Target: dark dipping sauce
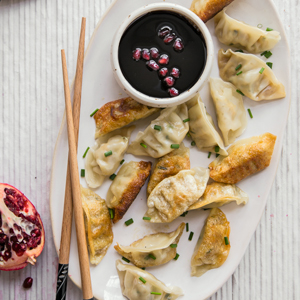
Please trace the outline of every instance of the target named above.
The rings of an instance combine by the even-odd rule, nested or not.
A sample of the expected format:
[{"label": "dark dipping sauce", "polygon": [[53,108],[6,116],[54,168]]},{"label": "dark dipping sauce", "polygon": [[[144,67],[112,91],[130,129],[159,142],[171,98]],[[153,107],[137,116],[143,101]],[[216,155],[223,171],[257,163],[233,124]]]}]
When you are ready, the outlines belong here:
[{"label": "dark dipping sauce", "polygon": [[[176,79],[173,87],[179,91],[179,95],[185,91],[189,90],[199,79],[205,67],[207,54],[205,41],[200,31],[195,28],[188,22],[186,18],[176,13],[160,11],[145,14],[137,19],[127,28],[122,37],[119,46],[118,58],[122,73],[126,79],[135,89],[144,94],[152,97],[161,98],[170,98],[168,87],[163,83],[163,79],[159,76],[158,71],[150,70],[146,65],[147,60],[141,59],[137,61],[133,59],[133,51],[137,48],[145,48],[150,49],[154,47],[158,49],[160,54],[167,54],[170,62],[166,65],[160,65],[160,68],[167,67],[170,73],[173,67],[180,69],[180,77]],[[181,39],[184,45],[184,49],[178,53],[173,47],[173,41],[169,44],[165,44],[164,39],[158,36],[158,32],[163,26],[168,26],[172,28],[172,32],[175,33],[177,37]],[[157,62],[159,60],[151,58]]]}]

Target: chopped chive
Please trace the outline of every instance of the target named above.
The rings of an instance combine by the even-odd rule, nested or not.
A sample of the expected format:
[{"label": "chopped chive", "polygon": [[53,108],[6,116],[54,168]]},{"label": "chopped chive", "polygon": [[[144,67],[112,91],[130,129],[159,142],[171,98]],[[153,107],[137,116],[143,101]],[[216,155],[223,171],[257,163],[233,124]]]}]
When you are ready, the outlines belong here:
[{"label": "chopped chive", "polygon": [[145,285],[146,281],[144,278],[140,277],[139,276],[139,280],[143,282]]},{"label": "chopped chive", "polygon": [[81,169],[81,177],[85,177],[85,169]]},{"label": "chopped chive", "polygon": [[130,263],[130,260],[126,259],[128,258],[122,257],[122,261],[123,260],[128,263]]},{"label": "chopped chive", "polygon": [[210,151],[208,154],[208,158],[210,158],[212,153]]},{"label": "chopped chive", "polygon": [[148,257],[154,260],[156,260],[156,257],[152,254],[151,253],[147,256],[150,256]]},{"label": "chopped chive", "polygon": [[188,211],[185,212],[179,216],[184,217],[188,214]]},{"label": "chopped chive", "polygon": [[262,69],[258,72],[261,74],[264,72],[265,68],[260,68]]},{"label": "chopped chive", "polygon": [[240,49],[239,50],[235,50],[235,52],[245,53],[244,52],[244,51]]},{"label": "chopped chive", "polygon": [[128,226],[132,224],[133,222],[134,224],[134,222],[132,218],[128,220],[125,222],[126,227],[127,226]]},{"label": "chopped chive", "polygon": [[161,293],[159,292],[151,292],[151,294],[156,295],[161,295]]},{"label": "chopped chive", "polygon": [[104,153],[105,158],[106,157],[110,156],[111,154],[112,156],[112,150],[110,150]]},{"label": "chopped chive", "polygon": [[90,114],[90,118],[91,117],[100,109],[96,109]]},{"label": "chopped chive", "polygon": [[258,28],[262,28],[264,26],[262,24],[258,24],[257,26]]},{"label": "chopped chive", "polygon": [[144,268],[140,268],[143,270],[145,270],[145,267],[142,267]]},{"label": "chopped chive", "polygon": [[243,73],[241,70],[240,72],[236,73],[237,76]]},{"label": "chopped chive", "polygon": [[162,166],[158,166],[158,169],[167,170],[167,168]]},{"label": "chopped chive", "polygon": [[171,148],[174,149],[178,149],[180,145],[178,144],[171,144]]},{"label": "chopped chive", "polygon": [[271,62],[266,62],[266,63],[272,70],[273,63]]},{"label": "chopped chive", "polygon": [[161,131],[161,126],[157,125],[154,125],[154,129],[158,131]]},{"label": "chopped chive", "polygon": [[170,247],[173,248],[177,248],[177,244],[171,244]]},{"label": "chopped chive", "polygon": [[248,109],[248,112],[251,119],[253,118],[253,117],[252,113],[250,109]]},{"label": "chopped chive", "polygon": [[175,255],[174,260],[177,260],[178,259],[180,255],[177,253],[176,252],[176,257]]},{"label": "chopped chive", "polygon": [[192,141],[191,144],[191,146],[195,146],[196,145],[195,141]]},{"label": "chopped chive", "polygon": [[188,240],[191,241],[193,237],[194,233],[195,232],[190,232],[190,234]]},{"label": "chopped chive", "polygon": [[268,27],[267,26],[266,31],[273,31],[273,29]]},{"label": "chopped chive", "polygon": [[229,245],[229,242],[228,237],[224,237],[225,243],[225,245]]},{"label": "chopped chive", "polygon": [[216,157],[217,157],[221,154],[219,154],[217,152]]},{"label": "chopped chive", "polygon": [[125,160],[123,158],[122,161],[121,160],[120,165],[122,165],[123,164]]},{"label": "chopped chive", "polygon": [[114,213],[113,209],[109,208],[108,209],[110,214],[110,218],[113,219],[114,217]]},{"label": "chopped chive", "polygon": [[220,147],[219,146],[215,146],[215,151],[216,153],[220,151]]},{"label": "chopped chive", "polygon": [[237,72],[242,66],[242,64],[239,64],[235,69]]},{"label": "chopped chive", "polygon": [[143,144],[145,143],[140,143],[141,146],[145,148],[147,148],[147,145]]},{"label": "chopped chive", "polygon": [[243,97],[244,95],[245,94],[241,91],[237,89],[236,92],[242,95]]},{"label": "chopped chive", "polygon": [[189,138],[191,137],[190,133],[188,132],[186,136]]},{"label": "chopped chive", "polygon": [[117,175],[116,174],[112,174],[112,176],[111,174],[109,178],[112,180],[114,180]]},{"label": "chopped chive", "polygon": [[186,232],[190,231],[189,230],[189,223],[186,223]]},{"label": "chopped chive", "polygon": [[87,148],[83,155],[83,158],[85,158],[88,151],[89,151],[90,147],[87,147]]},{"label": "chopped chive", "polygon": [[143,217],[143,220],[151,220],[151,217]]},{"label": "chopped chive", "polygon": [[261,56],[265,56],[266,58],[270,58],[268,57],[272,56],[272,52],[270,51],[263,51],[265,52],[261,53]]},{"label": "chopped chive", "polygon": [[188,118],[184,120],[183,119],[183,123],[185,123],[190,121],[190,118]]}]

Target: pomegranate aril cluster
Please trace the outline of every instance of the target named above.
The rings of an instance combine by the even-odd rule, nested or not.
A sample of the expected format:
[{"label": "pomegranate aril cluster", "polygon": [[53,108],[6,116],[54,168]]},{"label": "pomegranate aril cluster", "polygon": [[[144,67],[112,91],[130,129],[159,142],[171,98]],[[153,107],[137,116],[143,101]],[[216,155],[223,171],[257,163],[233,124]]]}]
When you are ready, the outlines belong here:
[{"label": "pomegranate aril cluster", "polygon": [[174,50],[178,52],[180,52],[184,49],[184,45],[181,39],[182,38],[177,37],[175,33],[173,31],[172,33],[172,28],[168,26],[163,26],[158,32],[158,36],[163,39],[163,40],[165,44],[169,44],[174,41],[173,46]]}]

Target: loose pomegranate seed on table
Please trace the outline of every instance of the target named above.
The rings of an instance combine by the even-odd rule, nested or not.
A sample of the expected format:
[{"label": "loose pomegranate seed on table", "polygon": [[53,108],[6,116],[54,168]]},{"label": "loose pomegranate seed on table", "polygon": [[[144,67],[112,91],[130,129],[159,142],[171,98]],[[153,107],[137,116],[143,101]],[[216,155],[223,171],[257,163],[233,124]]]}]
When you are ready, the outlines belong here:
[{"label": "loose pomegranate seed on table", "polygon": [[153,60],[149,60],[151,61],[147,61],[146,64],[150,69],[157,71],[159,69],[159,65]]},{"label": "loose pomegranate seed on table", "polygon": [[159,59],[158,62],[160,64],[164,65],[169,63],[169,56],[166,54],[162,54]]},{"label": "loose pomegranate seed on table", "polygon": [[177,52],[178,50],[178,52],[183,50],[184,49],[184,45],[181,39],[180,38],[176,38],[175,43],[174,41],[173,47]]},{"label": "loose pomegranate seed on table", "polygon": [[179,69],[174,67],[174,69],[173,67],[170,74],[174,77],[177,78],[179,78],[180,74],[180,70]]},{"label": "loose pomegranate seed on table", "polygon": [[164,79],[164,83],[169,87],[172,87],[174,85],[175,81],[175,79],[173,77],[169,76]]},{"label": "loose pomegranate seed on table", "polygon": [[33,279],[31,277],[27,277],[24,281],[23,283],[23,287],[26,288],[31,288],[32,287]]},{"label": "loose pomegranate seed on table", "polygon": [[149,50],[145,48],[145,49],[142,50],[142,58],[146,60],[150,60],[150,51]]},{"label": "loose pomegranate seed on table", "polygon": [[159,71],[159,75],[162,77],[165,77],[168,73],[168,69],[164,67],[165,68],[161,68]]},{"label": "loose pomegranate seed on table", "polygon": [[136,48],[133,52],[133,56],[132,56],[134,60],[138,61],[139,59],[140,61],[141,55],[141,51],[143,51],[139,48]]}]

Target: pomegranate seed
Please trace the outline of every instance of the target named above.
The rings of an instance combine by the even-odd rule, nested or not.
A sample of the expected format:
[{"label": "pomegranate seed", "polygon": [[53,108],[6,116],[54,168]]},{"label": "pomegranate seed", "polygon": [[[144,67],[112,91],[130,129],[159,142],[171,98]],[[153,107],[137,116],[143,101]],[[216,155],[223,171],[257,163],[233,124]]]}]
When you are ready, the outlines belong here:
[{"label": "pomegranate seed", "polygon": [[18,240],[16,236],[14,235],[10,237],[10,241],[13,242],[17,242]]},{"label": "pomegranate seed", "polygon": [[177,38],[174,43],[173,46],[173,48],[177,51],[181,51],[185,48],[184,47],[182,40],[179,38]]},{"label": "pomegranate seed", "polygon": [[149,60],[151,61],[146,62],[146,65],[151,69],[157,71],[159,69],[159,65],[153,60]]},{"label": "pomegranate seed", "polygon": [[168,91],[171,97],[174,97],[179,95],[179,91],[175,88],[173,87],[168,90]]},{"label": "pomegranate seed", "polygon": [[162,27],[160,30],[159,28],[158,35],[160,38],[164,38],[166,35],[171,33],[172,29],[172,28],[168,26],[166,26]]},{"label": "pomegranate seed", "polygon": [[175,33],[171,33],[167,35],[164,37],[164,43],[167,44],[171,43],[176,37]]},{"label": "pomegranate seed", "polygon": [[140,60],[141,56],[141,49],[140,48],[136,48],[133,52],[133,59],[137,61]]},{"label": "pomegranate seed", "polygon": [[10,227],[9,232],[12,234],[14,234],[14,230],[11,228]]},{"label": "pomegranate seed", "polygon": [[169,76],[164,79],[165,84],[169,87],[172,87],[174,85],[175,81],[175,79],[173,77]]},{"label": "pomegranate seed", "polygon": [[166,68],[162,68],[159,70],[159,74],[161,77],[165,77],[168,73],[168,69]]},{"label": "pomegranate seed", "polygon": [[6,262],[9,258],[11,258],[12,254],[11,254],[10,250],[6,250],[4,253],[3,257]]},{"label": "pomegranate seed", "polygon": [[159,57],[159,50],[156,48],[154,47],[150,49],[150,51],[151,57],[155,59]]},{"label": "pomegranate seed", "polygon": [[169,62],[169,56],[166,54],[162,54],[159,59],[159,61],[158,59],[159,64],[168,64]]},{"label": "pomegranate seed", "polygon": [[28,277],[24,280],[23,285],[23,287],[26,288],[31,288],[33,281],[34,280],[30,277]]},{"label": "pomegranate seed", "polygon": [[5,244],[8,239],[8,237],[4,234],[2,235],[0,235],[0,244]]},{"label": "pomegranate seed", "polygon": [[150,60],[150,53],[148,49],[143,49],[142,54],[142,58],[146,60]]},{"label": "pomegranate seed", "polygon": [[174,67],[174,69],[173,67],[170,74],[174,77],[177,78],[179,78],[180,74],[180,70],[179,69]]}]

